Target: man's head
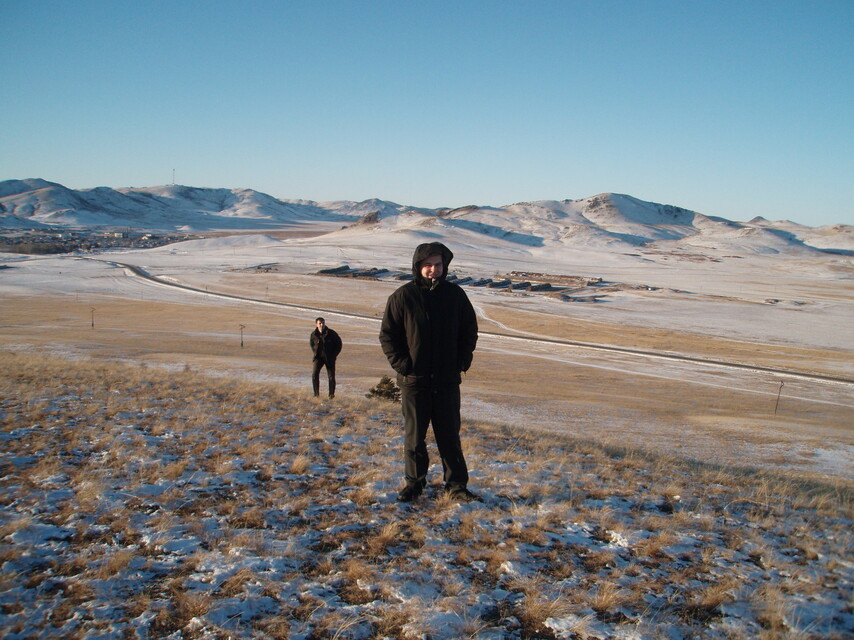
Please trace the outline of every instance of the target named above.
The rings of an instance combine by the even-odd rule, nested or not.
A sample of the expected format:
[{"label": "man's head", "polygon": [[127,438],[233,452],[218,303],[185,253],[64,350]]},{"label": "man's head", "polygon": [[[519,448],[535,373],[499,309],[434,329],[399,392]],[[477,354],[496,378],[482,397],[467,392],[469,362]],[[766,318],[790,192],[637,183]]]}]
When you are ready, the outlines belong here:
[{"label": "man's head", "polygon": [[320,317],[317,317],[315,323],[318,331],[323,332],[325,328],[325,322],[324,318]]},{"label": "man's head", "polygon": [[453,253],[443,244],[438,242],[420,244],[415,250],[413,257],[413,274],[417,280],[429,282],[444,279],[448,271],[449,265],[453,257]]}]

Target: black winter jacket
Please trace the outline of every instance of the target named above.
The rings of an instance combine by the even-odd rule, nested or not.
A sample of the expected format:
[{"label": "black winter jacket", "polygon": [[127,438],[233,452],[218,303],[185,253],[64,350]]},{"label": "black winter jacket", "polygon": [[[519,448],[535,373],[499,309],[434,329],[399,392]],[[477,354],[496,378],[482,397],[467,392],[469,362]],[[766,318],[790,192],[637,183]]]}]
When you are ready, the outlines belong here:
[{"label": "black winter jacket", "polygon": [[310,344],[313,354],[313,360],[321,360],[325,362],[334,362],[341,351],[342,347],[342,341],[338,334],[333,330],[327,327],[322,334],[316,329],[310,334]]},{"label": "black winter jacket", "polygon": [[[460,373],[469,370],[478,337],[478,326],[475,312],[465,292],[459,285],[445,280],[453,253],[440,242],[418,245],[413,258],[414,280],[398,288],[388,299],[383,317],[379,339],[388,361],[398,375],[398,382],[401,386],[436,387],[461,383]],[[419,266],[421,261],[433,255],[443,255],[443,276],[434,284],[421,277]]]}]

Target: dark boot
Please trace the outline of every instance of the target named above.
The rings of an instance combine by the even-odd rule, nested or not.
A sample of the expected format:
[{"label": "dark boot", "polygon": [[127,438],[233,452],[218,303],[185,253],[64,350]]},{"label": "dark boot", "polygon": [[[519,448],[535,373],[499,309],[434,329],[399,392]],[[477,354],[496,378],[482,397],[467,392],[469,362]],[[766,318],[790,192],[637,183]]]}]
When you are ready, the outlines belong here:
[{"label": "dark boot", "polygon": [[446,493],[450,499],[456,502],[472,502],[481,500],[479,496],[473,493],[464,487],[446,487]]},{"label": "dark boot", "polygon": [[423,486],[415,484],[417,485],[407,485],[400,491],[396,499],[401,502],[414,502],[423,492]]}]

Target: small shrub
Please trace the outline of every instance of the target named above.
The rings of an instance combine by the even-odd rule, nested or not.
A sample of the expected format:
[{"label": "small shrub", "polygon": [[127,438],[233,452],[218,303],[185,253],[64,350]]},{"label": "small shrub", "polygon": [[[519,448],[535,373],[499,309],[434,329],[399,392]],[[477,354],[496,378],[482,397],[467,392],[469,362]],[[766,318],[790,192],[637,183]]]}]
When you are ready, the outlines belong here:
[{"label": "small shrub", "polygon": [[401,396],[401,392],[395,381],[388,376],[382,376],[378,384],[371,389],[366,396],[368,398],[375,398],[389,401],[399,403]]}]

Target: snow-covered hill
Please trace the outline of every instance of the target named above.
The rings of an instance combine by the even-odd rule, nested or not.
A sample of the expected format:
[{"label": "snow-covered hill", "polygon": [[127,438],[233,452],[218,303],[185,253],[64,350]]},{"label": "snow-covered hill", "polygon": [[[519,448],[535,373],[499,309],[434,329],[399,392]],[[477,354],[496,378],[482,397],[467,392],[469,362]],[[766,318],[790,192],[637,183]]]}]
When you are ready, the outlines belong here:
[{"label": "snow-covered hill", "polygon": [[770,222],[760,217],[743,223],[705,215],[676,206],[643,201],[628,195],[606,193],[578,200],[523,202],[500,207],[469,206],[456,209],[432,209],[413,207],[382,200],[318,202],[302,200],[283,200],[249,189],[198,188],[178,185],[138,188],[73,190],[41,179],[0,181],[0,228],[79,227],[93,226],[175,231],[248,230],[268,231],[315,223],[335,223],[326,229],[357,243],[364,234],[393,233],[418,238],[447,239],[474,245],[495,243],[511,253],[540,248],[553,252],[566,248],[580,249],[633,250],[643,247],[664,251],[710,251],[766,254],[830,250],[847,252],[854,250],[854,226],[841,225],[813,228],[786,221]]},{"label": "snow-covered hill", "polygon": [[38,179],[34,180],[12,180],[0,183],[0,227],[30,227],[44,225],[71,227],[89,226],[128,227],[151,230],[165,230],[206,231],[216,229],[273,229],[310,221],[338,221],[346,223],[356,219],[354,215],[341,214],[313,203],[284,202],[262,193],[247,189],[212,189],[172,185],[156,187],[115,189],[104,187],[75,191],[58,184]]},{"label": "snow-covered hill", "polygon": [[588,251],[635,252],[642,248],[648,251],[719,254],[767,254],[812,253],[822,250],[854,251],[854,227],[842,225],[815,229],[788,222],[777,223],[761,222],[740,223],[705,215],[674,206],[647,202],[623,194],[601,194],[578,200],[524,202],[497,208],[472,206],[428,211],[411,209],[393,215],[377,216],[326,235],[323,242],[338,242],[353,247],[363,244],[377,245],[376,233],[394,233],[405,237],[404,245],[436,239],[444,240],[453,245],[483,248],[488,246],[508,255],[522,253],[558,255],[569,250]]}]

